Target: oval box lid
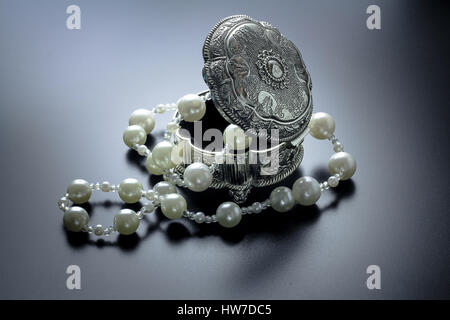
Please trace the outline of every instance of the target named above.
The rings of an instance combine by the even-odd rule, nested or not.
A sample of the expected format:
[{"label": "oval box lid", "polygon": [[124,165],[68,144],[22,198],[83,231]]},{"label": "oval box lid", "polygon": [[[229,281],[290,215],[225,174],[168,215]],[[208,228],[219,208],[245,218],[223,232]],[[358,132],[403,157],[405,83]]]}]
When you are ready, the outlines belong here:
[{"label": "oval box lid", "polygon": [[[281,34],[276,28],[265,22],[259,22],[245,15],[229,16],[222,20],[211,30],[206,39],[203,48],[204,65],[203,72],[203,77],[211,92],[211,96],[217,109],[228,122],[236,124],[246,131],[249,130],[253,134],[280,142],[291,141],[301,136],[306,132],[312,112],[311,80],[299,51],[294,44]],[[272,133],[271,129],[278,129],[278,137]]]}]

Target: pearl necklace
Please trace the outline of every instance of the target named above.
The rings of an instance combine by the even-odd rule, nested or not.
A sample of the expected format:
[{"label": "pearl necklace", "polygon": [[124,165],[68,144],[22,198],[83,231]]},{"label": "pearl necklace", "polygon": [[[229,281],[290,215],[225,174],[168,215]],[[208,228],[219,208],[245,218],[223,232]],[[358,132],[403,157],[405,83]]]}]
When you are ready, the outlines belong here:
[{"label": "pearl necklace", "polygon": [[[289,212],[297,203],[303,206],[310,206],[316,203],[323,192],[338,185],[339,181],[351,179],[356,170],[356,162],[352,155],[344,151],[344,147],[334,135],[335,125],[333,118],[328,114],[321,112],[312,115],[309,125],[309,133],[315,138],[321,140],[327,139],[332,143],[334,152],[327,163],[331,175],[327,180],[320,183],[312,177],[306,176],[297,179],[291,189],[284,186],[273,189],[269,198],[261,202],[255,202],[249,206],[241,207],[233,202],[223,202],[217,209],[215,214],[207,215],[202,212],[187,211],[187,202],[177,191],[175,186],[186,187],[195,192],[205,191],[211,183],[213,173],[217,165],[216,163],[208,165],[200,162],[194,162],[187,167],[182,177],[174,171],[175,164],[171,156],[174,146],[170,140],[182,120],[190,122],[201,120],[206,111],[205,98],[194,94],[190,94],[183,97],[176,103],[158,105],[153,110],[139,109],[131,114],[128,127],[123,134],[124,144],[137,151],[139,155],[146,157],[146,168],[153,175],[163,175],[164,180],[156,184],[153,188],[145,191],[138,180],[130,178],[124,180],[118,185],[113,185],[108,182],[89,183],[81,178],[72,181],[63,197],[59,199],[58,206],[64,213],[63,224],[69,231],[93,233],[98,236],[108,236],[115,232],[125,235],[133,234],[138,228],[140,221],[145,215],[153,213],[158,206],[168,219],[186,218],[199,223],[217,223],[228,228],[238,225],[243,215],[256,214],[270,207],[279,212]],[[87,202],[90,198],[93,190],[107,192],[117,192],[124,203],[136,203],[143,199],[149,200],[138,212],[128,209],[123,209],[115,215],[111,226],[89,225],[89,216],[85,209],[77,205]],[[145,145],[146,139],[155,126],[155,114],[160,114],[175,109],[177,114],[172,121],[167,124],[164,140],[156,145],[151,153]],[[246,137],[241,129],[231,124],[224,132],[226,146],[221,155],[226,156],[229,147],[236,149],[227,143],[227,136],[233,136],[233,142],[241,141],[246,148]]]}]

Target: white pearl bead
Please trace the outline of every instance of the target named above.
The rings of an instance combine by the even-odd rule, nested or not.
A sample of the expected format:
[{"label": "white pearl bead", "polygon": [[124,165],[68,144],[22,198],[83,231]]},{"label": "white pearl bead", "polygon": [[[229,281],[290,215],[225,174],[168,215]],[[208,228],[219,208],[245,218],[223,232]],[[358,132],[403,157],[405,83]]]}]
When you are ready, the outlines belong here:
[{"label": "white pearl bead", "polygon": [[145,131],[141,126],[135,125],[131,125],[124,131],[123,136],[123,140],[126,145],[130,148],[134,148],[135,145],[141,145],[145,144],[147,137],[147,135]]},{"label": "white pearl bead", "polygon": [[175,164],[171,161],[172,151],[172,150],[174,146],[171,142],[167,141],[162,141],[155,146],[152,152],[152,158],[155,164],[162,169],[169,169],[175,167]]},{"label": "white pearl bead", "polygon": [[212,174],[210,171],[208,166],[200,162],[196,162],[189,165],[185,170],[183,175],[186,186],[191,190],[196,192],[200,192],[204,191],[208,189],[212,182],[213,178]]},{"label": "white pearl bead", "polygon": [[323,112],[319,112],[313,114],[309,123],[309,131],[312,136],[317,139],[321,139],[321,140],[329,138],[334,133],[335,127],[335,123],[333,119],[329,114]]},{"label": "white pearl bead", "polygon": [[218,223],[222,226],[228,228],[234,227],[234,226],[238,225],[241,220],[242,216],[241,208],[236,204],[233,202],[224,202],[217,208],[216,213],[216,218]]},{"label": "white pearl bead", "polygon": [[164,196],[161,200],[161,210],[162,212],[167,218],[172,219],[177,219],[182,217],[183,213],[187,208],[187,204],[185,199],[180,195],[175,193],[171,193],[173,194],[168,194]]},{"label": "white pearl bead", "polygon": [[315,204],[321,196],[321,191],[319,182],[315,179],[311,177],[306,176],[298,179],[295,182],[292,189],[293,196],[298,203],[304,206],[309,206]]},{"label": "white pearl bead", "polygon": [[70,207],[64,214],[63,218],[63,222],[66,229],[73,232],[78,232],[82,231],[83,228],[87,227],[88,221],[89,223],[89,216],[85,209],[82,208],[77,206]]},{"label": "white pearl bead", "polygon": [[118,188],[118,193],[120,197],[124,202],[129,203],[135,203],[139,201],[142,195],[143,186],[142,185],[137,179],[132,178],[128,178],[128,179],[123,180],[120,184]]},{"label": "white pearl bead", "polygon": [[355,172],[357,167],[356,162],[353,156],[346,152],[338,152],[331,156],[329,160],[328,165],[329,170],[332,175],[337,174],[341,174],[341,180],[347,180],[351,178]]},{"label": "white pearl bead", "polygon": [[160,181],[162,182],[158,182],[153,188],[153,191],[157,193],[160,196],[164,196],[168,194],[177,193],[177,191],[176,187],[172,184],[168,182],[164,181]]},{"label": "white pearl bead", "polygon": [[135,211],[134,211],[130,209],[122,209],[119,213],[114,216],[114,227],[120,234],[125,235],[129,235],[134,233],[138,229],[140,222],[140,221]]},{"label": "white pearl bead", "polygon": [[154,163],[152,155],[153,154],[149,154],[146,159],[145,165],[147,170],[152,174],[155,175],[161,175],[163,174],[163,170]]},{"label": "white pearl bead", "polygon": [[144,109],[136,109],[131,115],[129,119],[129,125],[136,125],[140,126],[145,130],[146,134],[148,134],[153,130],[155,126],[155,122],[154,115],[150,110]]},{"label": "white pearl bead", "polygon": [[232,150],[243,150],[248,148],[250,144],[251,140],[251,137],[245,135],[244,131],[238,126],[233,124],[229,124],[226,128],[224,132],[224,141],[225,145],[229,147]]},{"label": "white pearl bead", "polygon": [[68,196],[71,201],[76,204],[81,204],[86,202],[89,200],[92,193],[92,189],[89,183],[86,181],[82,179],[77,179],[73,181],[72,181],[68,187],[67,190]]},{"label": "white pearl bead", "polygon": [[185,121],[190,122],[201,120],[205,114],[206,110],[206,105],[202,98],[196,94],[187,94],[178,100],[177,104],[179,113],[180,113]]},{"label": "white pearl bead", "polygon": [[281,186],[276,188],[272,191],[270,195],[270,199],[272,206],[276,211],[281,212],[286,212],[292,209],[295,204],[295,201],[292,192],[288,187]]}]

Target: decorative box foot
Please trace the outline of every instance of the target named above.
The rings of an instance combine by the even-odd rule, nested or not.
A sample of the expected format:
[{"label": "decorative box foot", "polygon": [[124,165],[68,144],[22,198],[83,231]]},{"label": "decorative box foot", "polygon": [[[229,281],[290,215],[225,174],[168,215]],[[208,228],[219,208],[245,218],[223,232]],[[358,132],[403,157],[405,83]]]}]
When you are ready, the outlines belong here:
[{"label": "decorative box foot", "polygon": [[252,188],[252,184],[241,189],[232,190],[228,190],[230,195],[233,199],[233,201],[239,204],[243,203],[246,201],[249,194]]}]

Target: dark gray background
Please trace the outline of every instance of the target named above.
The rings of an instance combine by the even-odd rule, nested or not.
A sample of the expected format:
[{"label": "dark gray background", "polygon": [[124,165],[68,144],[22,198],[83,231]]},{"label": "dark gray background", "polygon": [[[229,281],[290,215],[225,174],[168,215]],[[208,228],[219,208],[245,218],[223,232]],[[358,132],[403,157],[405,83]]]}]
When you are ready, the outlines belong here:
[{"label": "dark gray background", "polygon": [[[292,299],[315,298],[450,298],[449,167],[449,92],[448,7],[429,1],[167,1],[0,1],[1,208],[0,225],[0,298],[174,298],[179,299],[212,298],[285,298]],[[126,238],[113,236],[108,242],[95,242],[95,238],[66,234],[56,202],[73,178],[83,178],[91,182],[107,180],[116,183],[127,177],[137,177],[147,187],[159,181],[146,173],[140,157],[128,151],[121,138],[130,113],[137,107],[152,107],[158,103],[176,101],[184,93],[203,91],[201,47],[208,31],[222,17],[242,13],[271,22],[299,47],[312,78],[315,110],[329,112],[336,119],[336,134],[358,161],[358,169],[353,180],[326,194],[314,208],[281,214],[270,211],[254,217],[245,217],[239,228],[225,231],[215,226],[197,226],[187,221],[166,221],[159,213],[142,223],[137,236]],[[299,173],[325,178],[327,161],[332,152],[331,144],[309,138],[305,142],[305,156]],[[93,223],[109,224],[121,205],[116,194],[103,195],[95,192],[90,207]],[[187,194],[189,205],[213,213],[218,204],[228,199],[226,192],[195,196]],[[65,268],[71,264],[80,265],[82,272],[82,291],[67,291]],[[366,287],[366,267],[372,264],[380,265],[382,273],[382,290],[370,292]],[[366,7],[377,3],[382,9],[382,30],[371,31],[366,28]],[[66,30],[66,6],[78,4],[82,11],[82,30]],[[167,115],[158,119],[153,144],[161,139]],[[253,199],[263,200],[268,192],[253,193]],[[110,206],[103,204],[106,199],[114,200]],[[285,185],[292,186],[293,177]]]}]

